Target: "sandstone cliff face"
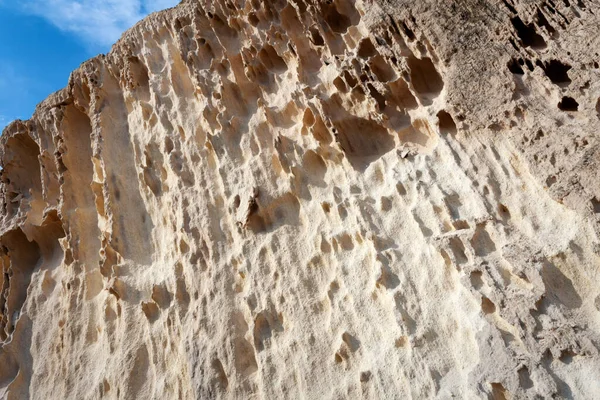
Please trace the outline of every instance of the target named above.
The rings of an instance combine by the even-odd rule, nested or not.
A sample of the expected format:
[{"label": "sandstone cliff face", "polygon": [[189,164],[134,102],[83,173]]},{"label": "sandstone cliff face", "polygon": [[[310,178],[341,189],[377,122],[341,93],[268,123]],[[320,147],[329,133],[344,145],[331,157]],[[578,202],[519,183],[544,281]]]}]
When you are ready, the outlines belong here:
[{"label": "sandstone cliff face", "polygon": [[86,62],[72,74],[68,86],[39,105],[32,120],[12,123],[1,136],[0,393],[4,398],[187,398],[541,398],[598,398],[600,394],[600,256],[600,186],[598,182],[600,111],[599,7],[590,0],[412,1],[225,0],[212,2],[188,1],[144,20],[124,35],[109,54]]}]

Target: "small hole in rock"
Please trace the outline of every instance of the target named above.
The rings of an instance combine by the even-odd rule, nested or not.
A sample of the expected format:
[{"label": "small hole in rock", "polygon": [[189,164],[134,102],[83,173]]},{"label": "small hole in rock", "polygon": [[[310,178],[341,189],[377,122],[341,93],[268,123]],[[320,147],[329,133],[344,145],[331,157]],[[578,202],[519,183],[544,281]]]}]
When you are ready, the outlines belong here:
[{"label": "small hole in rock", "polygon": [[409,28],[405,22],[402,22],[402,27],[404,32],[410,41],[412,41],[416,39],[416,37],[413,31]]},{"label": "small hole in rock", "polygon": [[523,69],[522,69],[520,64],[517,60],[513,59],[512,59],[508,62],[507,66],[511,73],[518,75],[523,75],[524,73]]},{"label": "small hole in rock", "polygon": [[501,204],[498,205],[498,210],[500,214],[503,218],[510,218],[511,215],[509,210],[505,205]]},{"label": "small hole in rock", "polygon": [[410,57],[408,60],[408,65],[410,69],[410,79],[414,89],[422,98],[426,99],[425,104],[427,105],[431,104],[431,98],[437,97],[444,87],[444,83],[434,64],[430,58],[419,59],[415,57]]},{"label": "small hole in rock", "polygon": [[463,220],[457,220],[452,223],[452,224],[455,230],[462,230],[469,229],[470,227],[469,223],[467,221]]},{"label": "small hole in rock", "polygon": [[593,212],[597,214],[600,213],[600,200],[597,198],[592,198],[591,201]]},{"label": "small hole in rock", "polygon": [[568,75],[568,72],[572,67],[557,60],[551,60],[543,64],[539,64],[544,71],[546,75],[551,81],[551,82],[560,86],[567,86],[572,82]]},{"label": "small hole in rock", "polygon": [[369,381],[371,377],[371,372],[369,371],[365,371],[367,372],[362,372],[360,375],[360,381],[363,383],[365,383]]},{"label": "small hole in rock", "polygon": [[303,124],[308,127],[315,125],[316,120],[314,115],[311,109],[310,108],[306,108],[303,118]]},{"label": "small hole in rock", "polygon": [[546,186],[549,187],[550,187],[557,182],[557,180],[556,176],[548,176],[546,180]]},{"label": "small hole in rock", "polygon": [[452,117],[449,113],[444,110],[442,110],[437,113],[439,128],[441,133],[446,134],[450,134],[454,135],[457,131],[456,125]]},{"label": "small hole in rock", "polygon": [[257,26],[259,25],[260,21],[256,15],[255,13],[250,13],[248,16],[248,21],[251,25],[256,27]]},{"label": "small hole in rock", "polygon": [[537,25],[541,27],[542,25],[551,36],[555,36],[556,31],[548,21],[543,13],[542,13],[540,9],[539,8],[536,15]]},{"label": "small hole in rock", "polygon": [[371,95],[375,100],[378,104],[379,110],[384,110],[386,107],[386,102],[385,97],[378,92],[374,86],[370,83],[368,83],[367,86]]},{"label": "small hole in rock", "polygon": [[310,30],[312,41],[314,45],[319,46],[324,46],[325,42],[319,31],[316,27],[311,27]]},{"label": "small hole in rock", "polygon": [[352,24],[352,23],[349,17],[339,12],[334,4],[330,3],[327,3],[328,7],[325,8],[324,16],[327,23],[333,32],[342,34],[345,33]]},{"label": "small hole in rock", "polygon": [[396,74],[392,68],[385,60],[382,56],[378,55],[372,59],[370,63],[371,69],[379,81],[384,82],[388,82],[393,80],[396,78]]},{"label": "small hole in rock", "polygon": [[337,90],[343,93],[347,93],[348,91],[348,89],[344,81],[341,77],[338,77],[334,79],[333,83]]},{"label": "small hole in rock", "polygon": [[491,300],[484,296],[482,296],[482,304],[481,302],[482,311],[486,314],[490,314],[495,312],[496,308],[494,304]]},{"label": "small hole in rock", "polygon": [[358,47],[357,55],[362,58],[365,59],[373,56],[377,54],[377,51],[374,46],[372,42],[369,38],[364,38],[360,43]]},{"label": "small hole in rock", "polygon": [[354,76],[347,70],[345,70],[343,74],[346,82],[350,87],[355,87],[358,83],[358,82]]},{"label": "small hole in rock", "polygon": [[578,111],[578,107],[579,105],[577,101],[571,97],[567,96],[564,96],[558,104],[558,108],[561,110],[566,111]]},{"label": "small hole in rock", "polygon": [[534,66],[532,62],[529,60],[525,60],[525,63],[528,69],[532,72],[534,70]]},{"label": "small hole in rock", "polygon": [[511,21],[516,31],[519,38],[525,47],[530,47],[534,49],[542,49],[546,47],[546,43],[543,37],[537,33],[536,29],[534,24],[524,24],[522,20],[518,17],[513,17]]},{"label": "small hole in rock", "polygon": [[526,366],[522,366],[517,372],[519,376],[519,382],[521,386],[525,389],[529,389],[529,388],[533,387],[534,383],[531,380],[529,371],[527,367]]},{"label": "small hole in rock", "polygon": [[483,287],[484,283],[482,279],[482,272],[476,270],[471,272],[470,277],[471,283],[473,287],[477,290],[479,290]]}]

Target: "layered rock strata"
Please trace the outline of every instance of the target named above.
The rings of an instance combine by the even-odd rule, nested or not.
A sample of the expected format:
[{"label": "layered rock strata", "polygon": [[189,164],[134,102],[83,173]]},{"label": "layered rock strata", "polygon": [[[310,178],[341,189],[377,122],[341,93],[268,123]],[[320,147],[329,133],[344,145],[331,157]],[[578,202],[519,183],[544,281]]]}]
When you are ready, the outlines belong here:
[{"label": "layered rock strata", "polygon": [[191,1],[149,17],[124,34],[108,55],[89,60],[72,74],[67,87],[41,102],[31,120],[13,122],[1,136],[0,307],[0,396],[10,399],[291,398],[598,398],[600,362],[600,185],[598,181],[600,114],[599,4],[590,0],[375,0],[221,0]]}]

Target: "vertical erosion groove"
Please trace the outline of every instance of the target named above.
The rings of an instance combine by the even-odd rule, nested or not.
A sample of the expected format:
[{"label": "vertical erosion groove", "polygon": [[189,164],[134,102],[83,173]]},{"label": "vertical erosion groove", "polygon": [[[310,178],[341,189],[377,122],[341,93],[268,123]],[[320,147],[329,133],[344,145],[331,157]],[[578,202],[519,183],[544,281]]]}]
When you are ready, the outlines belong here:
[{"label": "vertical erosion groove", "polygon": [[31,119],[10,124],[0,138],[0,398],[280,399],[287,398],[429,398],[600,398],[600,388],[592,378],[600,370],[599,287],[600,187],[598,181],[600,97],[597,28],[600,12],[590,1],[497,1],[235,0],[191,1],[149,17],[124,34],[108,54],[92,58],[72,73],[67,86],[40,103]]}]

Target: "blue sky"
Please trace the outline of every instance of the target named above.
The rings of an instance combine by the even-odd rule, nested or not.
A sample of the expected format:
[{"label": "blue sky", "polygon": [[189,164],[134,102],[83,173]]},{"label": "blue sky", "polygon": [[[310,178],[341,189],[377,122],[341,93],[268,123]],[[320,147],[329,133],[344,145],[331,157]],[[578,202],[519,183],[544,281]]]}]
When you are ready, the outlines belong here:
[{"label": "blue sky", "polygon": [[100,53],[106,53],[123,32],[149,13],[176,5],[180,0],[0,0],[0,131],[12,120],[30,118],[37,104],[43,100],[51,93],[66,86],[69,74],[84,61]]}]

